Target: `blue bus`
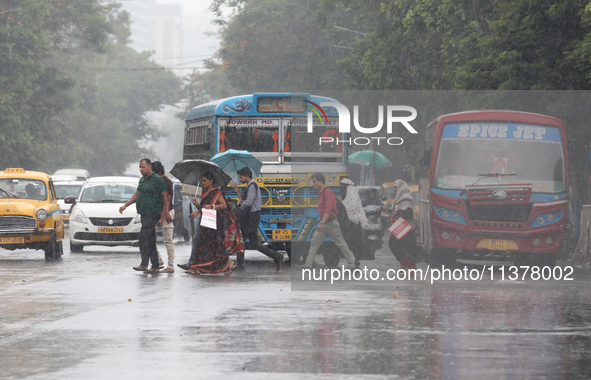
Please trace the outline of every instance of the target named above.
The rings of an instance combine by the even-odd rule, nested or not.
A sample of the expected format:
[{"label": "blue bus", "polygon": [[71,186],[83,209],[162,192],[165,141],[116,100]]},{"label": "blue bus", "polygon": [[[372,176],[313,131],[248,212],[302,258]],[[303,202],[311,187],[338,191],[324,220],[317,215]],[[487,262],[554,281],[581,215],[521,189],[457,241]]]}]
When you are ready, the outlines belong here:
[{"label": "blue bus", "polygon": [[[264,163],[259,177],[255,179],[260,186],[263,206],[259,228],[259,240],[268,243],[272,249],[286,251],[291,260],[292,246],[298,246],[298,252],[307,252],[312,232],[319,221],[317,208],[318,194],[311,186],[311,175],[316,172],[323,172],[327,179],[327,185],[332,187],[338,197],[340,180],[347,176],[347,146],[336,141],[348,138],[338,133],[338,110],[334,107],[322,106],[323,114],[311,111],[307,105],[338,101],[330,98],[301,93],[254,93],[214,101],[194,107],[186,117],[183,159],[201,159],[208,160],[216,154],[230,149],[247,150]],[[339,261],[338,250],[330,240],[323,249],[326,265],[337,266]],[[183,185],[184,216],[189,214],[191,200],[195,193],[195,187]],[[229,185],[223,192],[228,199],[238,199],[234,191]],[[310,121],[313,125],[312,133],[307,130]],[[320,143],[322,137],[326,142],[334,139],[334,143]]]}]

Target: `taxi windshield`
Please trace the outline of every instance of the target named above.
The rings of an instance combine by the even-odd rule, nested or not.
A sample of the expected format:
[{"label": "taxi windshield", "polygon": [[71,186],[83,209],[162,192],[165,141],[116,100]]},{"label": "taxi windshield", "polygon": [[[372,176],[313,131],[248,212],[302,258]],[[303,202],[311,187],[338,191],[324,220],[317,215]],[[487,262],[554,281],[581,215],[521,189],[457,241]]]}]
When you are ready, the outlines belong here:
[{"label": "taxi windshield", "polygon": [[97,203],[101,202],[106,203],[124,203],[132,197],[136,190],[137,186],[133,185],[116,183],[93,183],[87,185],[83,190],[80,198],[80,202],[87,203]]},{"label": "taxi windshield", "polygon": [[0,180],[0,198],[18,198],[22,199],[45,200],[47,199],[47,186],[43,181],[35,179],[19,178],[4,178]]}]

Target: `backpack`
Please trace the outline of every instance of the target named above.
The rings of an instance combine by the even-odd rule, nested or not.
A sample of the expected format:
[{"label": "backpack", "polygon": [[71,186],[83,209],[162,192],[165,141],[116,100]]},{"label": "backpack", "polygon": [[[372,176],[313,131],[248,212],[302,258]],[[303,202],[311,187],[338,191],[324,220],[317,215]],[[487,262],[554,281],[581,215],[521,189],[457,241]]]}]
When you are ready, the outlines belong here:
[{"label": "backpack", "polygon": [[[335,196],[337,205],[336,208],[336,217],[338,221],[341,228],[341,230],[346,229],[349,227],[349,221],[348,214],[346,208],[340,199]],[[324,200],[326,203],[325,193],[324,191],[323,194]],[[333,191],[332,190],[327,188],[327,190]],[[334,191],[333,194],[334,196]]]},{"label": "backpack", "polygon": [[340,225],[341,229],[347,229],[349,226],[350,220],[349,222],[348,214],[346,208],[340,199],[336,198],[337,204],[337,219]]}]

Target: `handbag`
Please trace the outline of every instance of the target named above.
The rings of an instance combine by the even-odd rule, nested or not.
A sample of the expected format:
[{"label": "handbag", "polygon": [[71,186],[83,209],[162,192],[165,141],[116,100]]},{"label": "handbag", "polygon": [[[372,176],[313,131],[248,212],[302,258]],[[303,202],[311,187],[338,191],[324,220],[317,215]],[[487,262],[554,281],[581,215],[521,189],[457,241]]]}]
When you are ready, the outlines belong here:
[{"label": "handbag", "polygon": [[[201,219],[200,225],[204,227],[212,229],[217,230],[217,211],[214,209],[208,209],[202,208],[201,211],[202,216]],[[221,193],[217,193],[219,194],[216,196],[211,204],[214,205],[217,201],[218,198]]]},{"label": "handbag", "polygon": [[392,225],[388,230],[396,239],[400,240],[406,236],[412,229],[412,227],[403,217],[399,217]]}]

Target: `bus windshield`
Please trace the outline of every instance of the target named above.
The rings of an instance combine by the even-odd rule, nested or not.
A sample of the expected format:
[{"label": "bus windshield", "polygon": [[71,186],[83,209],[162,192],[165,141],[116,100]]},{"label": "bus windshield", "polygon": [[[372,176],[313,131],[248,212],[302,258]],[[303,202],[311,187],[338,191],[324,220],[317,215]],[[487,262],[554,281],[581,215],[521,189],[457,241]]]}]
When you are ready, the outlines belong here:
[{"label": "bus windshield", "polygon": [[531,184],[533,192],[559,192],[564,190],[564,168],[561,135],[558,128],[540,126],[499,123],[471,123],[469,124],[449,124],[444,127],[436,169],[436,187],[447,189],[463,189],[479,180],[483,174],[514,174],[510,176],[492,176],[482,179],[478,184],[507,184],[526,183]]},{"label": "bus windshield", "polygon": [[279,134],[279,127],[280,123],[278,118],[233,118],[229,119],[219,119],[219,131],[220,153],[229,149],[244,150],[251,152],[279,152],[280,145]]},{"label": "bus windshield", "polygon": [[[293,118],[286,127],[287,135],[288,139],[285,140],[285,152],[292,151],[300,153],[309,153],[313,152],[324,153],[338,153],[342,152],[342,144],[336,145],[337,138],[342,140],[343,136],[338,131],[339,127],[338,118],[329,118],[327,123],[317,119],[313,119],[313,128],[311,133],[308,132],[306,118]],[[320,144],[320,138],[326,138]]]}]

